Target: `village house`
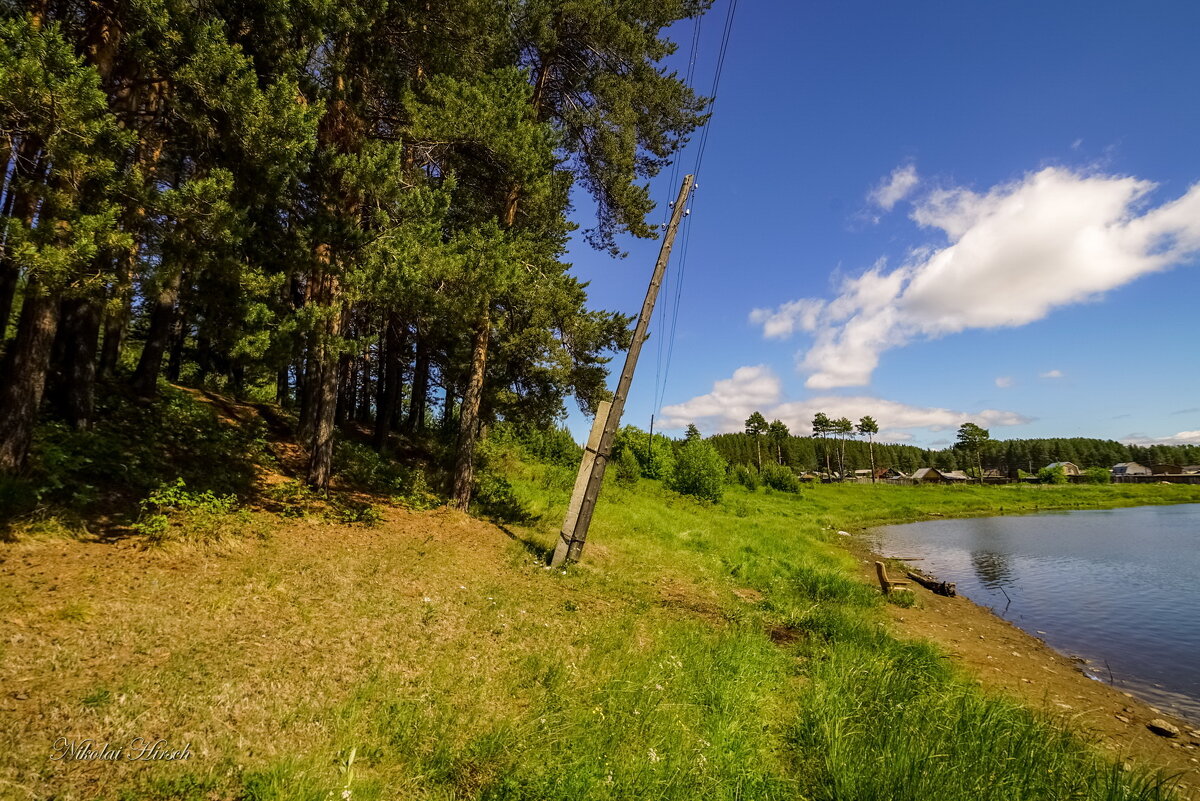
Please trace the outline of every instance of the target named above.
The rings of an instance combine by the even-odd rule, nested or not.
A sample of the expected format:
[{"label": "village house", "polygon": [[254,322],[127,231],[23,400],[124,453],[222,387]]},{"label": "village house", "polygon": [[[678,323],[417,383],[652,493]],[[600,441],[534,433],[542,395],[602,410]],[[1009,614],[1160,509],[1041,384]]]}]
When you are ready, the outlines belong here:
[{"label": "village house", "polygon": [[1081,470],[1077,465],[1071,462],[1055,462],[1048,465],[1046,469],[1054,470],[1055,469],[1061,469],[1064,475],[1069,476],[1077,476],[1081,475]]},{"label": "village house", "polygon": [[1151,470],[1147,467],[1135,462],[1129,462],[1125,463],[1119,463],[1112,468],[1112,475],[1115,477],[1142,475],[1151,475]]},{"label": "village house", "polygon": [[969,477],[960,471],[945,471],[935,468],[927,467],[916,470],[912,475],[912,479],[914,483],[951,484],[965,482],[969,481]]}]

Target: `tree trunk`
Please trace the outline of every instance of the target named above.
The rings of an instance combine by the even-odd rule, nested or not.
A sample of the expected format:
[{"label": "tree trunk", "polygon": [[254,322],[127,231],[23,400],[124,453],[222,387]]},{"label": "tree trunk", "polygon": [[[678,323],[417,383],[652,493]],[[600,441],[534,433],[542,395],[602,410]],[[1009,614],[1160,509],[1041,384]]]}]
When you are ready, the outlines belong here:
[{"label": "tree trunk", "polygon": [[873,446],[873,435],[869,439],[869,447],[872,476],[872,484],[876,483],[876,464]]},{"label": "tree trunk", "polygon": [[[343,360],[339,358],[336,340],[342,333],[344,310],[337,306],[338,280],[332,276],[317,274],[313,279],[317,284],[317,302],[326,309],[325,319],[319,322],[310,356],[313,366],[313,380],[311,422],[310,459],[307,477],[308,485],[320,490],[326,489],[332,474],[333,444],[338,398],[338,386]],[[329,247],[323,245],[318,248],[318,262],[329,263]]]},{"label": "tree trunk", "polygon": [[474,330],[470,374],[460,413],[459,426],[459,440],[451,502],[457,508],[467,512],[473,490],[475,446],[479,430],[479,413],[485,377],[487,352],[490,332],[490,319],[486,304]]},{"label": "tree trunk", "polygon": [[455,416],[454,411],[456,400],[456,391],[454,386],[451,384],[446,386],[443,402],[443,410],[441,424],[441,431],[444,438],[448,439],[453,429]]},{"label": "tree trunk", "polygon": [[22,469],[27,458],[42,397],[58,320],[59,292],[47,292],[36,280],[31,280],[27,286],[16,336],[7,353],[0,383],[0,472],[12,473]]},{"label": "tree trunk", "polygon": [[425,428],[426,406],[427,402],[430,362],[427,342],[419,325],[416,330],[416,350],[411,395],[408,414],[404,427],[406,433],[413,434]]},{"label": "tree trunk", "polygon": [[63,419],[76,430],[89,430],[94,420],[97,350],[101,317],[101,306],[97,300],[90,298],[67,298],[60,303],[60,316],[53,353],[55,367],[51,384],[52,404]]},{"label": "tree trunk", "polygon": [[336,426],[344,425],[352,415],[354,403],[354,390],[357,372],[355,362],[348,357],[338,359],[339,389],[334,421]]},{"label": "tree trunk", "polygon": [[167,380],[172,383],[179,383],[181,376],[183,358],[187,335],[190,327],[184,319],[182,307],[175,316],[174,323],[172,327],[166,373]]},{"label": "tree trunk", "polygon": [[302,441],[311,440],[315,429],[314,422],[314,416],[317,404],[316,399],[318,380],[317,360],[315,356],[315,336],[311,333],[307,338],[305,350],[306,355],[297,367],[297,378],[298,382],[297,393],[300,407],[299,414],[299,436]]},{"label": "tree trunk", "polygon": [[151,313],[149,330],[146,341],[132,380],[134,391],[143,399],[152,399],[156,396],[158,379],[162,365],[163,356],[166,351],[176,319],[176,307],[182,279],[181,270],[174,270],[158,294]]},{"label": "tree trunk", "polygon": [[196,345],[196,354],[197,372],[196,385],[203,388],[209,374],[213,368],[213,360],[211,336],[206,329],[207,322],[201,320],[197,328]]},{"label": "tree trunk", "polygon": [[389,315],[385,324],[385,333],[381,357],[383,363],[380,378],[380,390],[377,400],[374,435],[374,446],[379,453],[386,453],[388,449],[388,442],[396,407],[399,400],[402,380],[401,363],[404,345],[399,322],[395,315]]},{"label": "tree trunk", "polygon": [[288,366],[284,366],[277,371],[276,382],[276,403],[282,408],[288,408],[290,404],[290,370]]}]

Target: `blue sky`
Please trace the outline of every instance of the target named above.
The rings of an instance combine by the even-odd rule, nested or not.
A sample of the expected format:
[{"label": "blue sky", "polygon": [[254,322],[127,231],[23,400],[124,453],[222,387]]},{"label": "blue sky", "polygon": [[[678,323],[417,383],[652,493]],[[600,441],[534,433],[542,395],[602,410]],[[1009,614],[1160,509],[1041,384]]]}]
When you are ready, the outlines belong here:
[{"label": "blue sky", "polygon": [[[1133,441],[1200,442],[1200,384],[1192,313],[1200,293],[1200,101],[1196,97],[1200,7],[1187,3],[801,3],[760,1],[739,4],[691,215],[677,249],[623,419],[645,429],[653,412],[669,433],[692,421],[708,434],[736,429],[755,408],[805,434],[813,412],[876,417],[889,440],[936,446],[951,440],[959,423],[974,419],[998,437],[1093,436]],[[623,261],[591,250],[579,239],[569,255],[596,308],[638,310],[659,243],[628,241]],[[719,0],[702,24],[695,84],[707,92],[728,0]],[[674,31],[682,44],[671,65],[686,71],[692,22]],[[652,186],[662,206],[675,192],[668,169]],[[573,409],[568,424],[581,439],[589,422]],[[676,321],[669,372],[665,363],[672,316]],[[695,161],[695,145],[680,158],[685,172]],[[587,203],[580,199],[578,221],[587,226]],[[681,269],[684,275],[678,310],[673,307]]]}]

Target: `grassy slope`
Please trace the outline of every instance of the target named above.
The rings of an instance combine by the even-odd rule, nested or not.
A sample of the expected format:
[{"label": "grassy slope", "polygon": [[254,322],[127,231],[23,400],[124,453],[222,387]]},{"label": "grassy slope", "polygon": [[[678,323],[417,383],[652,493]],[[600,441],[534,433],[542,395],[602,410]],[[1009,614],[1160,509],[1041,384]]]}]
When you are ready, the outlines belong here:
[{"label": "grassy slope", "polygon": [[[193,546],[144,551],[125,544],[38,542],[6,545],[0,575],[0,651],[0,686],[18,688],[0,700],[0,796],[61,798],[324,799],[329,797],[448,799],[750,798],[876,799],[1161,798],[1162,788],[1103,762],[1063,730],[1000,698],[986,697],[930,647],[896,641],[881,626],[878,592],[855,579],[850,559],[834,545],[835,531],[920,517],[1200,500],[1200,488],[1174,486],[945,488],[815,487],[800,497],[735,490],[718,506],[698,505],[644,481],[634,490],[606,487],[583,564],[564,574],[541,567],[570,488],[569,470],[510,462],[507,467],[519,493],[541,520],[504,531],[451,512],[413,513],[390,509],[376,529],[308,521],[278,522],[270,538],[212,551]],[[46,759],[59,735],[123,742],[138,735],[192,743],[193,759],[176,763],[66,764]]]}]

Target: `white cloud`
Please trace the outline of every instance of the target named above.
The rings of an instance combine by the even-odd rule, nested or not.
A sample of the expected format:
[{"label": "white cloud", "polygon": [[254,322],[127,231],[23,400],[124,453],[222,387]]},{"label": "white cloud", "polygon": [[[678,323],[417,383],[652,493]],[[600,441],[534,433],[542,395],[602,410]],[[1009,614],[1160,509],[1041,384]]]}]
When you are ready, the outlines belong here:
[{"label": "white cloud", "polygon": [[825,301],[807,299],[802,299],[783,304],[775,310],[755,308],[750,315],[751,323],[763,325],[765,338],[785,338],[798,331],[813,331]]},{"label": "white cloud", "polygon": [[867,385],[883,351],[920,339],[931,339],[973,328],[1017,327],[1041,319],[1058,307],[1088,301],[1146,274],[1171,268],[1200,252],[1200,183],[1179,198],[1150,209],[1144,201],[1155,184],[1131,177],[1083,174],[1060,168],[1047,168],[981,194],[963,188],[933,191],[918,204],[911,216],[920,226],[944,232],[949,244],[913,250],[904,264],[889,271],[882,259],[860,276],[844,280],[834,300],[803,299],[752,312],[751,321],[762,325],[766,336],[781,337],[799,330],[812,332],[815,340],[799,361],[811,389]]},{"label": "white cloud", "polygon": [[1121,438],[1122,442],[1141,445],[1200,445],[1200,430],[1193,431],[1182,431],[1167,437],[1153,437],[1140,433],[1131,434]]},{"label": "white cloud", "polygon": [[898,166],[888,177],[884,179],[868,193],[867,200],[886,211],[891,211],[898,202],[910,194],[920,181],[914,164]]},{"label": "white cloud", "polygon": [[879,438],[885,441],[901,441],[913,439],[912,430],[921,429],[935,431],[957,429],[964,421],[973,421],[985,427],[1021,425],[1030,422],[1030,418],[1012,411],[986,409],[973,413],[933,407],[921,407],[873,397],[824,396],[795,401],[782,401],[781,381],[767,366],[740,367],[731,378],[715,381],[712,392],[661,409],[660,416],[664,428],[683,428],[689,423],[697,423],[707,431],[730,432],[744,430],[744,420],[754,411],[761,411],[769,420],[780,419],[797,435],[811,434],[811,420],[816,413],[823,412],[834,418],[847,417],[856,421],[866,414],[876,418],[882,428]]},{"label": "white cloud", "polygon": [[995,385],[1000,388],[1008,388],[1013,386],[1014,381],[1012,377],[1008,376],[1003,376],[995,378]]},{"label": "white cloud", "polygon": [[754,411],[768,408],[778,403],[782,396],[781,381],[767,365],[739,367],[730,378],[715,381],[712,392],[691,399],[683,404],[665,407],[660,411],[664,428],[681,428],[690,423],[704,422],[710,424],[717,423],[714,429],[723,432],[735,429],[725,425],[731,421],[737,422],[739,431],[747,417]]},{"label": "white cloud", "polygon": [[1048,371],[1040,373],[1038,377],[1045,379],[1055,379],[1062,378],[1064,375],[1062,371],[1058,369],[1053,369]]}]

